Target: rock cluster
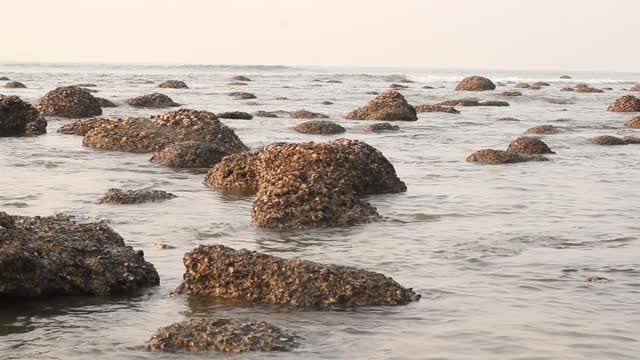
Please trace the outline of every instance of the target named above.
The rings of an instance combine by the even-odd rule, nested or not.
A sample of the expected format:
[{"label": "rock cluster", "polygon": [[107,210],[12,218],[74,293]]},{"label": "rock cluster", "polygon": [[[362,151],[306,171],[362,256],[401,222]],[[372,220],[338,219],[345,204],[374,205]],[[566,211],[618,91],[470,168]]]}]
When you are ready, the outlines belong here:
[{"label": "rock cluster", "polygon": [[37,217],[12,216],[0,211],[0,292],[0,298],[7,299],[42,298],[65,295],[105,295],[125,293],[139,288],[159,285],[159,276],[153,265],[145,261],[143,253],[125,245],[124,240],[108,226],[103,223],[76,223],[66,216]]},{"label": "rock cluster", "polygon": [[452,106],[433,105],[426,104],[424,105],[419,105],[415,107],[416,111],[419,113],[441,112],[446,113],[454,114],[458,114],[461,112]]},{"label": "rock cluster", "polygon": [[294,111],[290,113],[290,117],[294,118],[295,119],[310,119],[325,118],[329,118],[329,116],[325,114],[312,112],[303,109],[303,110]]},{"label": "rock cluster", "polygon": [[554,134],[558,132],[558,128],[552,125],[540,125],[528,129],[526,132],[528,134],[541,134],[539,135],[546,134]]},{"label": "rock cluster", "polygon": [[228,94],[230,96],[237,100],[241,100],[252,99],[258,98],[254,94],[246,92],[232,92]]},{"label": "rock cluster", "polygon": [[110,124],[114,122],[114,120],[103,118],[89,118],[85,119],[81,119],[64,125],[58,129],[58,132],[65,134],[85,136],[87,133],[96,128],[106,124]]},{"label": "rock cluster", "polygon": [[160,93],[153,93],[128,99],[128,104],[134,107],[149,108],[156,108],[177,107],[181,105],[175,102],[168,96],[164,94]]},{"label": "rock cluster", "polygon": [[162,82],[157,86],[160,88],[164,88],[183,89],[188,89],[188,88],[187,84],[183,81],[175,80],[167,80]]},{"label": "rock cluster", "polygon": [[72,118],[79,118],[97,116],[102,114],[100,103],[90,92],[82,88],[74,86],[67,86],[57,88],[49,92],[38,101],[36,107],[43,116],[54,116]]},{"label": "rock cluster", "polygon": [[478,76],[472,76],[464,78],[456,87],[455,91],[476,91],[495,90],[496,86],[490,79],[484,77]]},{"label": "rock cluster", "polygon": [[400,130],[400,127],[396,125],[393,125],[387,122],[383,123],[378,123],[366,126],[362,129],[365,132],[373,132],[392,131],[396,131]]},{"label": "rock cluster", "polygon": [[149,202],[154,202],[171,199],[177,197],[177,196],[171,193],[159,190],[125,190],[113,188],[107,191],[103,197],[99,199],[99,203],[128,204],[137,204]]},{"label": "rock cluster", "polygon": [[592,143],[598,145],[627,145],[627,141],[623,139],[617,137],[606,135],[602,136],[598,136],[592,139]]},{"label": "rock cluster", "polygon": [[345,133],[346,129],[338,124],[331,121],[321,120],[316,120],[314,121],[310,121],[298,124],[293,128],[299,132],[309,134],[324,134],[322,135]]},{"label": "rock cluster", "polygon": [[7,88],[26,88],[26,87],[23,83],[15,81],[12,81],[5,83],[4,87]]},{"label": "rock cluster", "polygon": [[615,112],[640,112],[640,98],[636,98],[635,96],[631,95],[626,95],[621,97],[610,103],[608,107],[608,111]]},{"label": "rock cluster", "polygon": [[150,161],[154,163],[169,167],[180,168],[203,168],[210,167],[220,162],[226,156],[230,154],[215,144],[206,142],[190,141],[186,142],[181,142],[169,145],[153,155]]},{"label": "rock cluster", "polygon": [[245,112],[238,111],[235,111],[231,112],[226,112],[218,113],[217,116],[218,118],[229,119],[235,119],[250,120],[254,117],[250,114]]},{"label": "rock cluster", "polygon": [[366,306],[403,305],[416,301],[420,298],[412,289],[403,287],[394,280],[379,273],[338,265],[328,265],[302,260],[290,260],[246,250],[237,250],[220,245],[202,245],[185,255],[183,261],[186,268],[183,282],[176,291],[180,294],[200,295],[239,300],[255,301],[265,303],[315,309],[340,309]]},{"label": "rock cluster", "polygon": [[22,100],[17,96],[10,96],[0,95],[0,137],[19,136],[34,136],[46,133],[47,121],[32,105]]},{"label": "rock cluster", "polygon": [[348,113],[345,117],[352,120],[370,120],[393,121],[417,121],[416,109],[408,103],[404,97],[398,92],[394,90],[388,90],[371,101],[365,106]]}]

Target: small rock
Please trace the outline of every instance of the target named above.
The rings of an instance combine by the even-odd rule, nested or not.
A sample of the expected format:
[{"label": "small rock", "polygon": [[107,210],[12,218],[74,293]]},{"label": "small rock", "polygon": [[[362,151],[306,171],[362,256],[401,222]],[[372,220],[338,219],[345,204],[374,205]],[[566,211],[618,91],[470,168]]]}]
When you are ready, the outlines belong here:
[{"label": "small rock", "polygon": [[7,77],[4,76],[0,77],[0,81],[9,81],[11,80]]},{"label": "small rock", "polygon": [[252,81],[251,79],[245,76],[239,75],[237,75],[230,78],[231,81],[248,82]]},{"label": "small rock", "polygon": [[232,111],[234,112],[228,112],[218,113],[217,116],[218,118],[229,119],[235,119],[250,120],[254,117],[250,114],[245,112],[236,111]]},{"label": "small rock", "polygon": [[378,123],[366,126],[363,129],[364,132],[373,132],[392,131],[396,131],[400,130],[399,126],[390,124],[391,123],[386,122],[384,123]]},{"label": "small rock", "polygon": [[153,155],[150,161],[154,163],[169,167],[178,168],[208,168],[220,162],[225,156],[230,154],[218,146],[207,142],[187,141],[189,142],[181,142],[169,145]]},{"label": "small rock", "polygon": [[568,75],[564,75],[560,76],[560,79],[572,79],[572,77]]},{"label": "small rock", "polygon": [[294,118],[295,119],[308,119],[325,118],[329,118],[329,116],[325,114],[317,113],[308,111],[303,109],[304,110],[295,111],[290,113],[290,117]]},{"label": "small rock", "polygon": [[184,89],[188,89],[189,88],[185,82],[184,81],[174,80],[167,80],[162,82],[156,87],[161,88]]},{"label": "small rock", "polygon": [[215,188],[224,188],[237,191],[257,191],[258,184],[256,172],[256,167],[260,152],[258,151],[247,151],[226,156],[209,171],[205,179],[205,184],[210,187]]},{"label": "small rock", "polygon": [[332,83],[337,84],[342,83],[342,81],[336,80],[328,80],[324,82],[327,83]]},{"label": "small rock", "polygon": [[604,91],[600,89],[594,88],[588,85],[584,84],[578,84],[577,86],[576,84],[575,91],[578,93],[603,93]]},{"label": "small rock", "polygon": [[379,95],[379,92],[373,91],[368,91],[370,92],[366,92],[365,94],[372,95]]},{"label": "small rock", "polygon": [[501,93],[498,95],[505,96],[522,96],[522,93],[519,91],[506,91]]},{"label": "small rock", "polygon": [[512,153],[524,154],[528,155],[541,154],[555,154],[543,141],[537,138],[533,137],[519,137],[511,142],[508,147],[507,152]]},{"label": "small rock", "polygon": [[603,136],[599,136],[595,137],[591,140],[593,144],[600,145],[627,145],[627,142],[623,139],[617,137],[605,135]]},{"label": "small rock", "polygon": [[528,129],[526,132],[528,134],[555,134],[559,132],[558,128],[552,125],[540,125]]},{"label": "small rock", "polygon": [[388,86],[392,89],[405,89],[409,88],[409,87],[405,85],[395,84],[397,83],[393,83]]},{"label": "small rock", "polygon": [[423,89],[434,89],[434,87],[426,85],[421,88]]},{"label": "small rock", "polygon": [[519,82],[514,85],[515,88],[530,88],[531,86],[531,84],[524,82]]},{"label": "small rock", "polygon": [[622,139],[628,144],[640,144],[640,137],[630,136],[626,136]]},{"label": "small rock", "polygon": [[334,103],[330,101],[322,101],[321,104],[324,105],[333,105]]},{"label": "small rock", "polygon": [[128,104],[134,107],[149,108],[156,108],[177,107],[181,105],[172,100],[169,96],[159,93],[148,94],[128,99]]},{"label": "small rock", "polygon": [[237,100],[242,100],[253,99],[258,98],[254,94],[246,92],[232,92],[227,95],[230,96]]},{"label": "small rock", "polygon": [[540,155],[526,155],[499,150],[487,149],[483,149],[472,154],[466,158],[466,162],[478,162],[488,164],[502,164],[517,163],[531,161],[544,161],[549,160]]},{"label": "small rock", "polygon": [[248,85],[247,83],[243,82],[235,81],[237,82],[229,82],[225,83],[225,85],[232,86],[244,86]]},{"label": "small rock", "polygon": [[26,87],[23,83],[15,81],[12,81],[5,83],[4,87],[7,88],[26,88]]},{"label": "small rock", "polygon": [[636,117],[635,117],[625,122],[625,126],[633,128],[640,128],[640,116]]},{"label": "small rock", "polygon": [[408,103],[404,97],[398,92],[394,90],[389,90],[370,101],[366,106],[355,110],[345,115],[346,119],[357,120],[371,120],[394,121],[417,121],[417,116],[416,109]]},{"label": "small rock", "polygon": [[571,87],[563,87],[559,90],[562,91],[568,92],[575,91],[575,89]]},{"label": "small rock", "polygon": [[59,133],[84,136],[85,135],[92,130],[96,128],[106,124],[110,124],[114,122],[114,120],[103,118],[90,118],[86,119],[81,119],[71,123],[66,124],[59,128],[58,131]]},{"label": "small rock", "polygon": [[290,98],[286,97],[282,96],[284,97],[277,97],[273,99],[275,100],[290,100],[288,99]]},{"label": "small rock", "polygon": [[415,107],[416,111],[419,113],[444,112],[442,113],[458,114],[461,112],[460,111],[451,106],[431,105],[426,104],[424,105],[419,105]]},{"label": "small rock", "polygon": [[496,86],[492,81],[486,78],[479,76],[472,76],[464,78],[456,87],[455,91],[476,91],[495,90]]},{"label": "small rock", "polygon": [[541,86],[539,87],[546,86],[551,86],[551,84],[547,82],[538,81],[540,82],[535,82],[531,85],[536,86]]},{"label": "small rock", "polygon": [[117,105],[111,101],[107,99],[99,97],[95,97],[98,101],[101,108],[108,107],[117,107]]},{"label": "small rock", "polygon": [[85,88],[90,88],[97,87],[97,85],[93,83],[81,83],[73,85],[75,86]]},{"label": "small rock", "polygon": [[510,106],[510,104],[508,102],[504,101],[484,101],[478,103],[478,106],[490,106],[499,107]]},{"label": "small rock", "polygon": [[113,188],[107,191],[103,197],[99,199],[99,203],[128,204],[136,204],[148,202],[154,202],[171,199],[177,197],[176,195],[160,190],[125,190]]},{"label": "small rock", "polygon": [[278,116],[275,112],[263,111],[258,111],[253,113],[253,116],[258,117],[274,118],[278,118]]},{"label": "small rock", "polygon": [[296,131],[307,134],[320,134],[324,135],[344,133],[346,130],[345,128],[331,121],[321,120],[315,120],[302,123],[294,127]]}]

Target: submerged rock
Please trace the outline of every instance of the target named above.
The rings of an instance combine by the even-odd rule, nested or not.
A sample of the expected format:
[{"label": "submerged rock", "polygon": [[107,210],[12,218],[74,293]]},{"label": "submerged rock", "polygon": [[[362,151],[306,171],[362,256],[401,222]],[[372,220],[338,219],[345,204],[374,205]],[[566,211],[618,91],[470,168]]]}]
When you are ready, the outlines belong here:
[{"label": "submerged rock", "polygon": [[134,107],[151,108],[156,108],[177,107],[181,105],[175,102],[168,96],[164,94],[158,93],[148,94],[128,99],[128,104]]},{"label": "submerged rock", "polygon": [[17,96],[6,96],[0,94],[0,137],[29,136],[41,135],[46,133],[47,121],[32,105],[22,100]]},{"label": "submerged rock", "polygon": [[252,81],[251,79],[245,76],[239,75],[237,75],[230,78],[231,81],[235,81],[248,82]]},{"label": "submerged rock", "polygon": [[210,167],[221,161],[229,153],[214,144],[206,142],[189,141],[185,142],[181,142],[169,145],[153,155],[150,162],[165,166],[177,168],[201,168]]},{"label": "submerged rock", "polygon": [[421,298],[412,289],[403,287],[391,278],[378,273],[340,265],[327,265],[309,261],[286,259],[246,250],[236,250],[220,245],[202,245],[186,254],[183,259],[186,269],[183,282],[177,290],[180,294],[199,295],[315,309],[338,309],[371,306],[405,305]]},{"label": "submerged rock", "polygon": [[466,107],[471,106],[479,106],[480,102],[478,100],[470,99],[458,99],[456,100],[446,100],[442,102],[435,104],[437,106],[444,106],[448,107],[457,106],[462,106]]},{"label": "submerged rock", "polygon": [[159,190],[125,190],[113,188],[107,191],[103,197],[99,199],[99,203],[128,204],[136,204],[150,202],[154,202],[171,199],[177,197],[177,196],[171,193]]},{"label": "submerged rock", "polygon": [[164,88],[183,89],[187,89],[189,88],[185,82],[184,81],[174,80],[167,80],[162,82],[157,86],[160,88]]},{"label": "submerged rock", "polygon": [[531,84],[524,82],[519,82],[514,85],[515,88],[530,88],[531,86]]},{"label": "submerged rock", "polygon": [[293,128],[299,132],[309,134],[336,134],[343,133],[347,130],[338,124],[331,121],[319,120],[310,121],[299,124]]},{"label": "submerged rock", "polygon": [[0,81],[8,81],[11,79],[5,76],[1,76],[3,77],[0,77]]},{"label": "submerged rock", "polygon": [[249,85],[245,82],[236,81],[234,82],[229,82],[225,83],[225,85],[232,86],[244,86]]},{"label": "submerged rock", "polygon": [[579,84],[575,86],[575,92],[580,93],[603,93],[604,91],[600,89],[594,88],[586,84]]},{"label": "submerged rock", "polygon": [[232,111],[234,112],[228,112],[218,113],[217,116],[218,118],[229,119],[235,119],[250,120],[254,117],[250,114],[245,112],[236,111]]},{"label": "submerged rock", "polygon": [[205,180],[205,184],[210,187],[216,187],[239,191],[247,191],[256,192],[258,187],[257,170],[257,162],[259,159],[260,151],[248,151],[230,155],[225,157],[210,170],[207,175]]},{"label": "submerged rock", "polygon": [[105,107],[117,107],[117,105],[111,101],[107,99],[99,97],[96,97],[97,101],[98,100],[100,107],[104,108]]},{"label": "submerged rock", "polygon": [[23,83],[15,81],[12,81],[5,83],[4,87],[7,88],[26,88],[26,87]]},{"label": "submerged rock", "polygon": [[498,95],[505,96],[511,96],[509,97],[516,96],[522,96],[522,93],[519,91],[506,91],[501,93]]},{"label": "submerged rock", "polygon": [[615,112],[640,112],[640,99],[634,96],[630,95],[626,95],[621,97],[610,103],[608,107],[608,111]]},{"label": "submerged rock", "polygon": [[633,128],[640,128],[640,116],[636,117],[635,117],[625,122],[625,126]]},{"label": "submerged rock", "polygon": [[603,136],[599,136],[595,137],[591,140],[593,144],[600,145],[627,145],[627,142],[623,139],[617,137],[605,135]]},{"label": "submerged rock", "polygon": [[415,107],[416,111],[419,113],[441,112],[446,113],[454,114],[458,114],[461,112],[460,111],[451,106],[433,105],[426,104],[424,105],[419,105]]},{"label": "submerged rock", "polygon": [[321,104],[324,105],[333,105],[334,103],[330,101],[322,101]]},{"label": "submerged rock", "polygon": [[237,136],[234,131],[219,121],[212,112],[186,109],[179,110],[145,118],[133,118],[105,124],[88,132],[84,139],[84,145],[95,148],[109,150],[141,153],[158,151],[171,144],[188,141],[206,142],[217,146],[228,154],[247,150],[247,148]]},{"label": "submerged rock", "polygon": [[622,139],[628,144],[640,144],[640,137],[630,136],[626,136]]},{"label": "submerged rock", "polygon": [[530,155],[535,154],[555,154],[543,141],[538,138],[532,137],[519,137],[512,141],[507,148],[507,152],[511,153],[526,154]]},{"label": "submerged rock", "polygon": [[159,329],[145,345],[146,349],[154,351],[175,352],[213,351],[237,353],[258,351],[262,352],[281,351],[288,351],[297,345],[293,337],[284,332],[279,328],[266,322],[246,321],[218,318],[202,318],[179,322]]},{"label": "submerged rock", "polygon": [[237,100],[242,100],[253,99],[257,98],[254,94],[246,92],[232,92],[227,95],[230,96]]},{"label": "submerged rock", "polygon": [[373,95],[379,95],[379,92],[375,91],[369,91],[364,94]]},{"label": "submerged rock", "polygon": [[84,88],[88,88],[97,87],[97,85],[93,83],[81,83],[73,85],[75,86]]},{"label": "submerged rock", "polygon": [[0,211],[0,292],[0,299],[9,299],[40,298],[67,295],[106,295],[126,293],[142,287],[159,285],[159,276],[153,265],[145,261],[142,250],[136,251],[125,243],[120,236],[104,223],[76,223],[69,217],[60,215],[47,217],[39,217],[11,216]]},{"label": "submerged rock", "polygon": [[59,133],[84,136],[89,132],[94,129],[101,126],[106,124],[110,124],[114,122],[114,120],[103,118],[90,118],[86,119],[81,119],[64,125],[58,129]]},{"label": "submerged rock", "polygon": [[483,149],[472,154],[466,158],[466,162],[478,162],[488,164],[502,164],[517,163],[531,161],[544,161],[549,160],[540,155],[530,155],[515,153],[499,150],[487,149]]},{"label": "submerged rock", "polygon": [[417,121],[416,109],[408,103],[404,97],[398,92],[394,90],[388,90],[371,101],[365,106],[348,113],[345,117],[352,120],[371,120],[394,121]]},{"label": "submerged rock", "polygon": [[477,91],[494,90],[497,86],[489,79],[484,77],[478,76],[472,76],[464,78],[456,87],[455,91]]},{"label": "submerged rock", "polygon": [[49,92],[38,101],[36,107],[43,116],[54,116],[72,118],[79,118],[97,116],[102,115],[102,111],[100,106],[100,102],[88,90],[75,86],[67,86],[63,87],[59,87]]},{"label": "submerged rock", "polygon": [[409,88],[409,86],[393,83],[391,84],[390,84],[389,88],[394,89],[405,89]]},{"label": "submerged rock", "polygon": [[568,75],[562,75],[561,74],[560,79],[572,79],[572,77]]},{"label": "submerged rock", "polygon": [[338,84],[343,83],[342,81],[338,80],[329,80],[325,81],[325,83],[329,83]]},{"label": "submerged rock", "polygon": [[499,107],[510,106],[510,104],[508,102],[504,101],[484,101],[478,103],[478,106],[490,106]]},{"label": "submerged rock", "polygon": [[575,91],[575,89],[571,87],[563,87],[559,90],[561,91],[570,92]]},{"label": "submerged rock", "polygon": [[552,125],[540,125],[528,129],[526,132],[528,134],[555,134],[559,132],[558,128]]},{"label": "submerged rock", "polygon": [[325,118],[329,118],[329,116],[325,114],[312,112],[302,109],[304,110],[295,111],[290,113],[290,117],[297,119],[308,119]]},{"label": "submerged rock", "polygon": [[276,112],[264,111],[258,111],[253,113],[253,116],[258,117],[274,118],[278,118],[278,114]]},{"label": "submerged rock", "polygon": [[390,124],[391,123],[386,122],[384,123],[378,123],[366,126],[362,129],[365,132],[373,132],[392,131],[396,131],[400,130],[399,126]]},{"label": "submerged rock", "polygon": [[537,82],[535,82],[531,85],[536,86],[551,86],[551,84],[547,82],[539,81]]}]

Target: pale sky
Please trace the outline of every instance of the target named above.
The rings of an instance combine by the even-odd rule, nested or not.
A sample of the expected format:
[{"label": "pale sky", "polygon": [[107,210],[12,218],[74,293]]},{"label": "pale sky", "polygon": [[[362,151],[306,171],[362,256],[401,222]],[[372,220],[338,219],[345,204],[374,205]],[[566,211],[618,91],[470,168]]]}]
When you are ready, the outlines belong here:
[{"label": "pale sky", "polygon": [[640,0],[347,0],[0,0],[0,62],[46,62],[230,64],[405,66],[443,68],[514,69],[546,69],[640,71],[640,32],[636,20],[640,12]]}]

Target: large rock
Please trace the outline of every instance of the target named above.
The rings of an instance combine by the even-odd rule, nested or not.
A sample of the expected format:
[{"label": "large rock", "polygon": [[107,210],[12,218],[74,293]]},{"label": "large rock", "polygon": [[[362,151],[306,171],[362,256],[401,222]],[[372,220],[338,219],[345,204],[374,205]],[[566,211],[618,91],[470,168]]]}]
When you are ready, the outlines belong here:
[{"label": "large rock", "polygon": [[623,139],[617,137],[606,135],[602,135],[604,136],[599,136],[595,137],[592,139],[592,143],[598,145],[627,145],[627,141]]},{"label": "large rock", "polygon": [[210,167],[220,162],[226,156],[230,154],[214,144],[203,142],[189,141],[172,144],[155,153],[150,160],[151,162],[165,166],[177,168],[201,168]]},{"label": "large rock", "polygon": [[103,197],[99,199],[99,203],[126,204],[137,204],[149,202],[154,202],[172,199],[176,197],[174,194],[160,190],[147,190],[143,189],[139,190],[125,190],[114,188],[107,191]]},{"label": "large rock", "polygon": [[248,151],[230,155],[225,157],[210,170],[207,175],[205,180],[205,184],[210,187],[219,188],[224,188],[232,190],[241,191],[256,192],[258,187],[257,168],[257,162],[259,159],[260,151]]},{"label": "large rock", "polygon": [[365,106],[348,113],[345,117],[352,120],[370,120],[393,121],[417,121],[416,109],[408,103],[404,97],[398,92],[394,90],[388,90],[371,101]]},{"label": "large rock", "polygon": [[169,145],[181,142],[190,141],[206,142],[217,146],[228,154],[244,151],[248,149],[232,130],[220,122],[212,112],[184,109],[153,116],[146,118],[133,118],[105,124],[94,129],[86,134],[83,145],[95,148],[109,150],[141,153],[158,151]]},{"label": "large rock", "polygon": [[532,155],[537,154],[555,154],[541,139],[534,137],[526,137],[522,136],[524,137],[519,137],[511,142],[507,148],[507,152],[512,153]]},{"label": "large rock", "polygon": [[506,164],[533,161],[546,161],[547,159],[541,155],[529,155],[498,150],[490,149],[484,149],[473,153],[466,158],[466,162],[477,162],[487,164]]},{"label": "large rock", "polygon": [[58,132],[65,134],[85,136],[87,133],[96,128],[106,124],[110,124],[114,122],[114,120],[103,118],[90,118],[86,119],[81,119],[64,125],[58,129]]},{"label": "large rock", "polygon": [[621,97],[610,103],[608,107],[608,111],[615,112],[640,112],[640,99],[632,95],[626,95]]},{"label": "large rock", "polygon": [[201,318],[175,323],[159,329],[145,345],[146,349],[154,351],[175,352],[212,351],[237,353],[258,351],[262,352],[281,351],[288,351],[297,346],[294,337],[286,333],[279,328],[266,322],[246,321],[218,318]]},{"label": "large rock", "polygon": [[238,111],[234,111],[232,112],[226,112],[218,113],[217,116],[218,118],[229,119],[234,119],[251,120],[254,116],[250,114],[245,112]]},{"label": "large rock", "polygon": [[156,108],[177,107],[181,105],[175,102],[168,96],[164,94],[158,93],[153,93],[128,99],[128,104],[134,107],[147,108]]},{"label": "large rock", "polygon": [[26,88],[26,87],[23,83],[15,81],[12,81],[5,83],[4,87],[7,88]]},{"label": "large rock", "polygon": [[302,260],[285,259],[246,250],[236,250],[220,245],[202,245],[186,254],[183,259],[186,269],[183,282],[177,290],[181,294],[210,296],[238,300],[316,309],[349,308],[365,306],[405,305],[421,298],[412,289],[403,287],[394,280],[379,273],[338,265],[328,265]]},{"label": "large rock", "polygon": [[640,128],[640,116],[636,117],[635,117],[625,122],[625,126],[633,128]]},{"label": "large rock", "polygon": [[162,82],[157,86],[160,88],[164,88],[183,89],[187,89],[189,88],[185,82],[184,81],[174,80],[167,80]]},{"label": "large rock", "polygon": [[336,123],[331,121],[321,120],[317,120],[313,121],[310,121],[298,124],[294,128],[296,131],[307,134],[319,134],[324,135],[344,133],[346,129],[340,125]]},{"label": "large rock", "polygon": [[143,253],[127,246],[122,238],[104,223],[76,223],[66,216],[36,217],[12,216],[0,212],[0,299],[38,298],[65,295],[106,295],[126,293],[139,288],[158,285],[159,277],[153,265],[145,261]]},{"label": "large rock", "polygon": [[329,116],[325,114],[308,111],[303,109],[303,110],[294,111],[290,113],[290,117],[297,119],[310,119],[325,118],[329,118]]},{"label": "large rock", "polygon": [[75,86],[67,86],[57,88],[49,92],[43,97],[39,101],[35,106],[43,116],[54,116],[72,118],[79,118],[97,116],[102,115],[102,110],[100,106],[100,102],[88,90]]},{"label": "large rock", "polygon": [[477,91],[494,90],[497,86],[489,79],[484,77],[478,76],[472,76],[464,78],[456,87],[455,91]]},{"label": "large rock", "polygon": [[0,137],[19,136],[32,136],[44,134],[46,133],[47,122],[32,105],[22,100],[17,96],[10,96],[0,95]]},{"label": "large rock", "polygon": [[461,112],[460,111],[451,106],[444,106],[436,104],[430,105],[431,104],[426,104],[424,105],[419,105],[415,107],[416,111],[419,113],[444,112],[442,113],[458,114]]}]

